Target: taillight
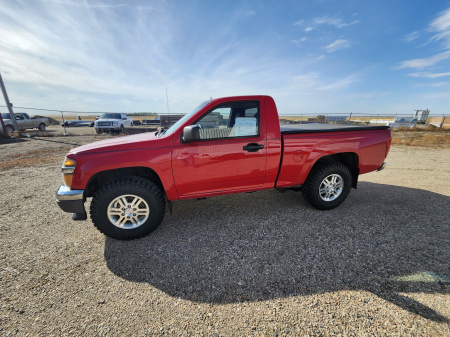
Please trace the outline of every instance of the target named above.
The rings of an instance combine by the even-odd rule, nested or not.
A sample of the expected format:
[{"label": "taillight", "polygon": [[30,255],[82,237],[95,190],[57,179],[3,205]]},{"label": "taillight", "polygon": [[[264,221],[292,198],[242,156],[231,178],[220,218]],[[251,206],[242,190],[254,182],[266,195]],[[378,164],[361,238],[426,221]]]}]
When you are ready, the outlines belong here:
[{"label": "taillight", "polygon": [[388,154],[391,146],[392,140],[391,129],[389,129],[388,132],[388,136],[386,144],[386,156],[385,154],[386,158]]}]

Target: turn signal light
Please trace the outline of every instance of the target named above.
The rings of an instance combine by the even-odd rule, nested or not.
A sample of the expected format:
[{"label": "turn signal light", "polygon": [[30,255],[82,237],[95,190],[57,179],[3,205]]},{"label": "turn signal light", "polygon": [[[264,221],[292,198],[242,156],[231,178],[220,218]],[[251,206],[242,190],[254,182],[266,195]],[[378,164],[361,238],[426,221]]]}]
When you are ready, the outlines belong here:
[{"label": "turn signal light", "polygon": [[64,174],[63,177],[64,183],[67,187],[71,187],[72,184],[73,174]]},{"label": "turn signal light", "polygon": [[71,187],[72,184],[73,174],[75,170],[76,165],[76,161],[73,159],[66,157],[64,160],[62,168],[63,177],[64,183],[67,187]]},{"label": "turn signal light", "polygon": [[63,165],[64,167],[71,166],[76,166],[76,161],[73,159],[65,157]]}]

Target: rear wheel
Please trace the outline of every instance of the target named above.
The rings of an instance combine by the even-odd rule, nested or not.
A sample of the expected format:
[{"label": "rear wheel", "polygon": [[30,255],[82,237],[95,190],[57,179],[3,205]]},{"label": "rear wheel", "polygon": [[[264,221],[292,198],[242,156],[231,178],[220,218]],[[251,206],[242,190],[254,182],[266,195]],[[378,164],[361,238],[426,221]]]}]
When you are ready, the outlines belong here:
[{"label": "rear wheel", "polygon": [[352,175],[348,167],[341,163],[337,162],[323,162],[314,167],[308,176],[302,188],[302,193],[306,201],[317,209],[324,210],[332,209],[340,205],[347,197],[350,192],[352,179]]},{"label": "rear wheel", "polygon": [[123,240],[130,240],[144,237],[156,229],[162,221],[165,213],[165,199],[163,194],[159,188],[152,182],[140,177],[125,177],[108,183],[99,189],[93,198],[90,209],[92,221],[99,231],[112,238]]},{"label": "rear wheel", "polygon": [[46,127],[47,126],[43,123],[40,123],[38,127],[39,131],[45,131]]}]

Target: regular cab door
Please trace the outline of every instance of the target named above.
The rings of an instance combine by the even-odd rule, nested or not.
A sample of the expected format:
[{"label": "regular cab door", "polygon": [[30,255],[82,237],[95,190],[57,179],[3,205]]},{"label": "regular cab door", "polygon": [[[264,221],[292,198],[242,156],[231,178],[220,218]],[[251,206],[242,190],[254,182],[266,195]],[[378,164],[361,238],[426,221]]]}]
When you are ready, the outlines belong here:
[{"label": "regular cab door", "polygon": [[259,101],[238,101],[220,104],[206,113],[195,123],[199,128],[200,139],[186,143],[181,140],[179,145],[173,147],[172,159],[173,174],[177,190],[180,197],[186,197],[235,190],[241,190],[257,188],[263,185],[265,177],[266,161],[266,145],[265,132],[261,132],[261,109]]}]

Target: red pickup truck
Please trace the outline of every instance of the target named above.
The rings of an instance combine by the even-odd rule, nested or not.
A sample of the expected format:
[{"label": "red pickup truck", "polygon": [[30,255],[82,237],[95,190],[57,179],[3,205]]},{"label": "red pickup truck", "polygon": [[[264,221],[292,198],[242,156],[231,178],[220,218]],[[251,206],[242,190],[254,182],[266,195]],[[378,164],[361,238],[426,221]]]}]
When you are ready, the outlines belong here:
[{"label": "red pickup truck", "polygon": [[92,197],[90,212],[93,223],[104,234],[114,238],[126,240],[140,238],[155,230],[162,221],[168,203],[171,210],[172,201],[276,188],[301,190],[306,201],[317,209],[326,210],[337,207],[345,200],[352,187],[357,188],[358,175],[382,169],[391,144],[391,132],[387,126],[320,125],[304,124],[280,126],[275,100],[268,96],[240,96],[214,99],[205,102],[168,129],[157,132],[115,138],[78,147],[70,151],[64,161],[62,168],[64,183],[57,192],[57,202],[62,210],[72,213],[75,220],[87,219],[84,203],[88,197]]}]

